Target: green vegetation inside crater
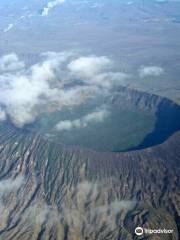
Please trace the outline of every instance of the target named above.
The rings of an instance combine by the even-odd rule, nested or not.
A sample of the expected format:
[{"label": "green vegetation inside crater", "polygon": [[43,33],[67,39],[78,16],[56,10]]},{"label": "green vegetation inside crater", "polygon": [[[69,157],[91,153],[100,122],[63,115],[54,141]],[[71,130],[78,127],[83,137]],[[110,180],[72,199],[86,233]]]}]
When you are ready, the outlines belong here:
[{"label": "green vegetation inside crater", "polygon": [[96,122],[90,122],[84,127],[73,127],[70,129],[57,131],[56,127],[55,127],[58,122],[65,121],[67,120],[71,122],[78,119],[81,119],[88,114],[98,109],[97,107],[92,104],[90,105],[84,104],[79,107],[59,111],[54,113],[44,114],[37,120],[35,124],[28,127],[32,129],[39,131],[44,134],[49,138],[56,141],[61,142],[67,145],[77,145],[96,150],[101,151],[120,151],[128,149],[137,146],[141,143],[145,136],[153,130],[155,122],[155,118],[154,116],[138,110],[136,109],[128,109],[118,108],[114,106],[110,105],[106,106],[106,110],[108,111],[108,115],[102,121]]}]

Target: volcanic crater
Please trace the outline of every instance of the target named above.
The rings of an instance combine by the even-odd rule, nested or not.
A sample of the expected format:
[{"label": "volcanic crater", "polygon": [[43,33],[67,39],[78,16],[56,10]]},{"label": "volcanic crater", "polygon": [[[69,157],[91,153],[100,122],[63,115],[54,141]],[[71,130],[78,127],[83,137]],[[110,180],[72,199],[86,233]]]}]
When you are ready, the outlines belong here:
[{"label": "volcanic crater", "polygon": [[[43,133],[32,125],[21,129],[16,128],[9,122],[2,124],[0,132],[0,148],[1,210],[0,237],[7,240],[14,239],[24,240],[30,239],[87,240],[108,240],[112,239],[131,240],[138,239],[133,230],[139,225],[147,228],[156,229],[158,220],[160,229],[166,226],[174,231],[172,235],[168,234],[162,237],[166,240],[174,239],[178,240],[180,227],[179,203],[178,198],[179,188],[180,130],[180,107],[175,103],[165,98],[124,87],[120,87],[111,93],[110,98],[102,100],[104,105],[111,104],[116,110],[122,106],[130,111],[135,108],[149,114],[146,116],[155,116],[154,128],[145,136],[139,144],[123,152],[116,149],[95,150],[74,144],[66,144],[61,141]],[[145,239],[157,239],[156,236],[145,236]],[[4,190],[3,185],[9,186]]]}]

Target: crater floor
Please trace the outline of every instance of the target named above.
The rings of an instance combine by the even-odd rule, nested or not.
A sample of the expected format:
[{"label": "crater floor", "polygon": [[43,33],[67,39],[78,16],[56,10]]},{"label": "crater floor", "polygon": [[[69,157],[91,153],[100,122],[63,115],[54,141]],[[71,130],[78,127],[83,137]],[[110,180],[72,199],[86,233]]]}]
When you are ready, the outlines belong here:
[{"label": "crater floor", "polygon": [[141,111],[135,107],[132,109],[126,109],[122,107],[116,107],[112,105],[109,105],[104,108],[100,109],[85,104],[72,110],[72,109],[56,112],[50,115],[46,114],[42,115],[34,125],[30,126],[31,129],[38,131],[45,135],[52,140],[63,143],[67,145],[77,145],[83,147],[88,148],[99,151],[121,151],[138,146],[142,142],[146,135],[152,131],[154,127],[155,121],[155,116],[151,114]]}]

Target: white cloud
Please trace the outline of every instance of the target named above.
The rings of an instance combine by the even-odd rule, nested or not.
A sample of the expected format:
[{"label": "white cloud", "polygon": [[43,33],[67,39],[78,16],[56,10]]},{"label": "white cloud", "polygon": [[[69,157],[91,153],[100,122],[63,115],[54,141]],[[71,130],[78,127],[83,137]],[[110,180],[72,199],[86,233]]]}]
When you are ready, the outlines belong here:
[{"label": "white cloud", "polygon": [[103,57],[91,56],[89,57],[81,57],[74,60],[70,63],[69,62],[68,68],[71,72],[73,74],[80,77],[81,78],[89,78],[100,73],[105,69],[106,69],[112,65],[112,61],[109,58],[102,56]]},{"label": "white cloud", "polygon": [[119,72],[110,72],[112,71],[108,72],[101,73],[92,77],[91,82],[91,84],[94,84],[100,87],[106,88],[110,88],[117,85],[121,84],[123,85],[128,77],[129,76],[125,73]]},{"label": "white cloud", "polygon": [[10,53],[12,54],[4,55],[4,56],[0,58],[0,71],[12,71],[19,70],[25,67],[25,66],[24,62],[20,61],[18,56],[14,53]]},{"label": "white cloud", "polygon": [[49,1],[46,7],[45,6],[42,12],[42,16],[48,16],[50,10],[57,6],[58,5],[60,5],[64,3],[66,1],[64,0],[56,0],[52,1]]},{"label": "white cloud", "polygon": [[82,120],[83,120],[84,125],[85,127],[88,123],[95,122],[102,122],[109,114],[108,110],[104,109],[100,109],[102,110],[98,110],[94,112],[90,113],[85,116],[84,116]]},{"label": "white cloud", "polygon": [[[41,54],[42,60],[28,68],[24,64],[15,53],[11,53],[0,58],[0,106],[6,114],[0,113],[2,120],[7,115],[17,127],[22,127],[26,124],[33,122],[40,113],[48,111],[48,107],[52,105],[55,106],[55,110],[59,110],[63,107],[70,106],[79,105],[88,99],[96,97],[98,95],[107,94],[112,87],[124,82],[127,77],[127,74],[113,71],[112,61],[106,57],[101,57],[93,56],[77,58],[74,52],[62,52],[60,53],[49,52]],[[63,126],[65,128],[69,128],[69,123],[65,122]],[[85,118],[83,121],[84,125],[89,121]],[[76,80],[80,80],[83,84],[78,84]],[[73,124],[78,126],[78,120]]]},{"label": "white cloud", "polygon": [[109,213],[114,217],[116,217],[114,216],[122,211],[122,210],[127,211],[131,210],[135,205],[136,203],[135,201],[125,200],[116,200],[116,201],[109,203],[111,204],[107,204],[97,207],[96,210],[96,214],[102,216],[104,215],[107,216],[103,218],[107,218],[107,222],[108,220],[108,213]]},{"label": "white cloud", "polygon": [[[86,236],[91,236],[94,240],[97,233],[101,232],[106,237],[106,232],[113,231],[118,228],[119,225],[124,219],[117,216],[126,216],[125,212],[126,213],[134,208],[137,202],[126,199],[120,199],[114,196],[112,201],[107,201],[108,197],[111,191],[108,184],[97,182],[81,181],[83,182],[78,183],[76,187],[70,193],[66,198],[63,203],[63,218],[64,222],[68,224],[70,231],[73,235],[78,232],[77,239],[84,239],[85,237],[83,234],[85,228]],[[123,210],[123,215],[119,215]]]},{"label": "white cloud", "polygon": [[118,84],[123,84],[126,79],[127,79],[128,75],[124,73],[120,72],[116,72],[112,71],[113,65],[113,61],[110,59],[104,56],[99,57],[95,56],[88,56],[86,57],[80,57],[70,62],[67,67],[69,69],[72,76],[78,79],[83,79],[83,81],[90,85],[95,85],[99,87],[110,88],[115,85]]},{"label": "white cloud", "polygon": [[32,221],[33,224],[38,225],[42,225],[45,221],[47,225],[48,224],[49,227],[51,227],[60,220],[60,218],[58,214],[58,209],[52,206],[53,205],[48,205],[44,202],[40,201],[36,201],[36,203],[32,204],[28,209],[24,217],[26,220],[31,221]]},{"label": "white cloud", "polygon": [[9,192],[14,191],[20,188],[20,187],[23,183],[24,179],[22,175],[19,176],[14,179],[12,178],[8,178],[10,179],[0,181],[0,196],[4,195],[2,194],[11,193]]},{"label": "white cloud", "polygon": [[8,27],[4,29],[4,33],[8,32],[15,26],[13,25],[15,24],[11,23],[7,26]]},{"label": "white cloud", "polygon": [[158,66],[142,66],[139,70],[139,75],[141,78],[149,76],[158,76],[164,73],[164,69]]},{"label": "white cloud", "polygon": [[[49,54],[43,62],[34,65],[29,69],[11,74],[12,73],[6,73],[0,76],[0,85],[1,83],[0,92],[0,103],[6,107],[6,112],[11,118],[14,124],[20,127],[27,123],[32,122],[35,118],[38,113],[35,107],[41,105],[52,102],[58,102],[58,100],[62,100],[63,103],[62,97],[65,95],[65,91],[61,90],[59,92],[56,86],[51,87],[51,85],[57,76],[60,66],[62,62],[66,61],[67,57],[65,53],[61,53],[53,56],[53,57]],[[64,103],[65,104],[67,103],[68,97],[72,99],[77,92],[75,88],[74,91],[70,92],[66,91],[66,96]]]},{"label": "white cloud", "polygon": [[6,119],[6,114],[4,110],[0,108],[0,121],[5,121]]},{"label": "white cloud", "polygon": [[[17,190],[22,186],[24,181],[24,177],[21,175],[17,176],[19,177],[13,178],[9,178],[5,180],[0,181],[0,211],[1,219],[4,220],[3,218],[4,214],[5,213],[3,213],[6,208],[5,206],[4,197],[8,194],[12,193],[16,193]],[[4,224],[3,222],[2,220],[2,224]]]},{"label": "white cloud", "polygon": [[68,120],[60,121],[60,122],[56,124],[56,130],[61,131],[66,130],[70,130],[74,128],[83,128],[88,126],[89,124],[94,123],[105,121],[103,120],[108,117],[110,113],[109,112],[108,110],[104,109],[100,109],[95,111],[91,113],[90,113],[79,119],[71,120],[73,121]]}]

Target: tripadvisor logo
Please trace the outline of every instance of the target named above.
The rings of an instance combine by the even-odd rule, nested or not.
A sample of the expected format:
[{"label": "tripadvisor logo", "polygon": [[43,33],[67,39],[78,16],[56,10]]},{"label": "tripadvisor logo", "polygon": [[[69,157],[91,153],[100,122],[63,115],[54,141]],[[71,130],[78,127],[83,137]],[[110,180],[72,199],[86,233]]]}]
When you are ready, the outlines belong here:
[{"label": "tripadvisor logo", "polygon": [[138,236],[142,236],[144,234],[172,234],[174,230],[170,229],[164,229],[166,228],[162,229],[149,229],[140,227],[136,227],[135,232],[136,235]]},{"label": "tripadvisor logo", "polygon": [[135,234],[138,236],[144,235],[142,234],[144,233],[143,228],[139,227],[138,227],[135,229]]}]

